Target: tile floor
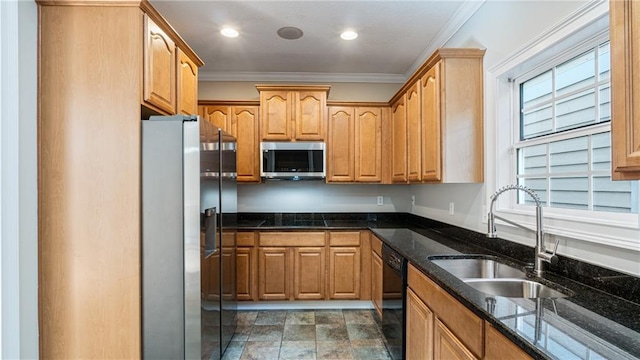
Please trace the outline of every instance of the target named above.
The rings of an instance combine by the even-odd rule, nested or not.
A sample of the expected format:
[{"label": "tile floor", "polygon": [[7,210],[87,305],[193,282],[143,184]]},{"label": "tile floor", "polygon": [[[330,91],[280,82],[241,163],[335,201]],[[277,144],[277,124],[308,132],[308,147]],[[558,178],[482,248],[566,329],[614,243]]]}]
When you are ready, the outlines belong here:
[{"label": "tile floor", "polygon": [[222,359],[229,360],[262,359],[266,360],[287,359],[390,359],[378,327],[374,320],[372,310],[290,310],[238,311],[238,324],[236,332]]}]

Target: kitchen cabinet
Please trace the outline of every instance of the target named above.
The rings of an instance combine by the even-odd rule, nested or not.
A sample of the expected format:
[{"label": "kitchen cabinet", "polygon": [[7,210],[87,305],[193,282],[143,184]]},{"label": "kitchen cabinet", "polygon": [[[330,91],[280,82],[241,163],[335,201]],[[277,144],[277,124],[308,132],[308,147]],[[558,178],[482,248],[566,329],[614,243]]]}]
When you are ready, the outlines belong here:
[{"label": "kitchen cabinet", "polygon": [[421,98],[420,94],[421,86],[419,78],[406,92],[406,119],[407,133],[406,137],[407,149],[406,169],[407,173],[407,180],[410,182],[421,182],[421,137]]},{"label": "kitchen cabinet", "polygon": [[[443,49],[437,49],[412,76],[391,100],[391,104],[404,104],[405,116],[403,120],[402,108],[394,109],[393,128],[393,182],[479,183],[484,181],[483,106],[483,62],[484,50],[476,49]],[[404,127],[406,135],[402,133]]]},{"label": "kitchen cabinet", "polygon": [[325,265],[326,253],[324,248],[326,243],[324,232],[261,232],[259,236],[258,261],[259,265],[258,272],[258,297],[261,300],[325,299]]},{"label": "kitchen cabinet", "polygon": [[237,300],[242,301],[253,301],[257,300],[257,269],[258,265],[257,254],[257,250],[255,246],[255,242],[256,232],[240,232],[237,234],[236,265],[236,280]]},{"label": "kitchen cabinet", "polygon": [[475,360],[477,359],[453,333],[437,318],[435,322],[434,341],[434,358],[437,359],[464,360]]},{"label": "kitchen cabinet", "polygon": [[326,159],[326,170],[327,168],[326,179],[327,182],[353,182],[355,178],[354,173],[355,163],[354,158],[355,146],[354,142],[355,120],[355,109],[351,107],[345,107],[333,106],[328,109],[329,116],[328,125],[328,141]]},{"label": "kitchen cabinet", "polygon": [[[149,114],[174,114],[176,110],[176,48],[180,48],[198,67],[204,64],[148,1],[132,2],[110,2],[38,0],[38,92],[37,97],[38,111],[38,250],[39,354],[41,358],[103,358],[126,359],[140,357],[141,345],[141,158],[141,119]],[[95,191],[98,178],[100,191]]]},{"label": "kitchen cabinet", "polygon": [[439,181],[442,179],[441,174],[441,152],[440,119],[440,65],[438,62],[424,74],[421,80],[421,106],[422,124],[421,133],[423,141],[421,149],[421,179],[425,181]]},{"label": "kitchen cabinet", "polygon": [[383,282],[383,265],[381,255],[382,241],[373,235],[371,241],[371,245],[372,249],[371,254],[372,259],[371,262],[371,292],[372,302],[377,313],[380,319],[382,318]]},{"label": "kitchen cabinet", "polygon": [[330,86],[314,86],[256,85],[260,93],[260,122],[261,140],[272,141],[323,141],[326,137],[326,101]]},{"label": "kitchen cabinet", "polygon": [[637,71],[640,67],[640,2],[631,0],[621,0],[617,1],[610,1],[610,36],[611,58],[611,76],[612,118],[611,122],[612,140],[612,180],[627,180],[640,179],[640,106],[640,71]]},{"label": "kitchen cabinet", "polygon": [[149,16],[145,14],[144,19],[144,84],[143,101],[152,107],[159,109],[168,114],[174,114],[176,107],[176,47],[175,43]]},{"label": "kitchen cabinet", "polygon": [[177,57],[178,61],[177,66],[177,113],[187,115],[194,115],[198,114],[198,106],[197,102],[198,98],[198,67],[193,60],[186,55],[180,48],[176,49],[178,53]]},{"label": "kitchen cabinet", "polygon": [[[366,104],[358,104],[361,106],[329,106],[329,111],[327,158],[327,182],[361,182],[378,183],[382,181],[382,123],[388,107],[381,104],[373,104],[369,106],[362,106]],[[349,105],[349,103],[340,103],[344,105]]]},{"label": "kitchen cabinet", "polygon": [[329,299],[354,300],[360,299],[360,292],[361,282],[360,278],[361,266],[360,239],[360,232],[329,232],[329,272],[328,277]]},{"label": "kitchen cabinet", "polygon": [[485,322],[485,355],[484,359],[489,360],[530,360],[532,358],[503,335],[499,333],[496,329],[487,322]]},{"label": "kitchen cabinet", "polygon": [[407,130],[406,107],[406,94],[404,94],[391,104],[392,132],[392,182],[397,183],[407,183]]},{"label": "kitchen cabinet", "polygon": [[[469,359],[482,358],[484,353],[484,322],[463,305],[423,274],[410,263],[408,269],[408,289],[417,296],[412,300],[420,302],[433,314],[433,323],[430,323],[433,328],[433,338],[425,338],[425,341],[433,341],[433,358],[438,359],[447,358],[460,359]],[[407,347],[407,353],[418,353],[425,351],[420,343],[411,340],[411,348]],[[419,312],[415,317],[407,320],[408,326],[426,326],[418,324],[425,316]]]},{"label": "kitchen cabinet", "polygon": [[251,182],[256,183],[260,182],[260,168],[259,117],[259,107],[257,102],[241,101],[231,101],[227,102],[211,101],[199,101],[199,113],[202,119],[208,121],[227,132],[236,137],[237,143],[236,164],[237,182]]},{"label": "kitchen cabinet", "polygon": [[407,290],[406,309],[406,359],[414,359],[433,360],[433,343],[427,339],[433,339],[433,331],[434,317],[431,311],[410,288]]},{"label": "kitchen cabinet", "polygon": [[293,298],[296,300],[323,300],[325,297],[325,263],[326,255],[324,247],[293,247],[294,261],[294,268],[293,273],[294,279]]}]

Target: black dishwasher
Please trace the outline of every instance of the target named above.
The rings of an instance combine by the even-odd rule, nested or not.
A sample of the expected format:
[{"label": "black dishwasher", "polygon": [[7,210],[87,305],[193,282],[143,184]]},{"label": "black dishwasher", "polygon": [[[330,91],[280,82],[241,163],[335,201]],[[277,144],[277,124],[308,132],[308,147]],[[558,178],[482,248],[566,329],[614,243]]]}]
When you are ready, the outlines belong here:
[{"label": "black dishwasher", "polygon": [[404,257],[385,244],[383,244],[382,249],[383,271],[383,283],[382,318],[379,322],[379,327],[382,333],[385,344],[390,354],[392,359],[404,359],[405,351],[405,318],[406,298],[407,276],[407,262]]}]

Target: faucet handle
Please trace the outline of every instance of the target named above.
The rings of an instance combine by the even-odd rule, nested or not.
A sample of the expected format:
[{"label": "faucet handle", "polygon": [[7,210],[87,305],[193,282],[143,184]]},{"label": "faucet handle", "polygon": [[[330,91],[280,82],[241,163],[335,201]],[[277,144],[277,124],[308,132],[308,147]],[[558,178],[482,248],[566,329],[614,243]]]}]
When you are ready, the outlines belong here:
[{"label": "faucet handle", "polygon": [[538,256],[539,257],[545,261],[553,265],[557,264],[559,261],[559,259],[556,253],[559,244],[559,240],[556,236],[556,240],[553,252],[550,253],[545,250],[539,253]]}]

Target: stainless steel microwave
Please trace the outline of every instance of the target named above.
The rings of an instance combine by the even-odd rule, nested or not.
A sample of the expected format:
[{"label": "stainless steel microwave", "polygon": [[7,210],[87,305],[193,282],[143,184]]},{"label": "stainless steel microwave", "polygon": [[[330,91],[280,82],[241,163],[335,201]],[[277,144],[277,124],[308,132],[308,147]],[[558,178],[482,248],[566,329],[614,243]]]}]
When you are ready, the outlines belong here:
[{"label": "stainless steel microwave", "polygon": [[321,142],[262,142],[260,146],[261,154],[260,161],[261,173],[261,177],[268,179],[302,180],[307,179],[320,179],[325,178],[325,166],[326,162],[325,153],[325,143]]}]

